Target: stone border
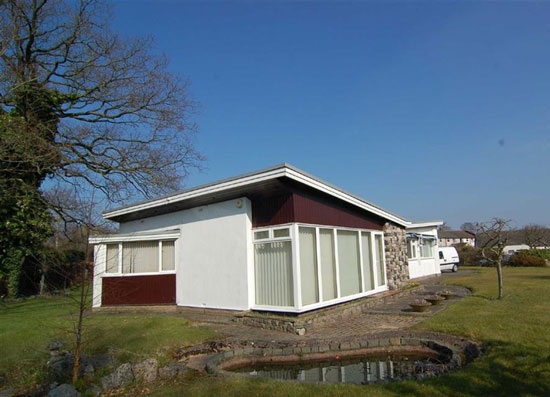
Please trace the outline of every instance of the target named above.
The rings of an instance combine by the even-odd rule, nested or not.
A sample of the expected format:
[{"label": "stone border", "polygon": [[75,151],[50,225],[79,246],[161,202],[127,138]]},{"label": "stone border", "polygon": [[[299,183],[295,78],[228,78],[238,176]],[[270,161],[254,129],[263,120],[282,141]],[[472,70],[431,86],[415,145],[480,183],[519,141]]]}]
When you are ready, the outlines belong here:
[{"label": "stone border", "polygon": [[445,372],[457,369],[477,358],[481,355],[481,349],[479,345],[466,339],[444,334],[429,332],[402,332],[394,331],[371,335],[345,342],[324,342],[299,346],[275,347],[247,347],[214,354],[208,357],[206,364],[206,371],[210,374],[216,374],[232,376],[249,376],[245,374],[232,372],[224,370],[232,365],[241,365],[245,363],[268,362],[276,361],[280,362],[297,361],[313,361],[332,357],[336,353],[341,356],[348,356],[393,352],[410,352],[415,351],[434,352],[447,358],[445,366]]},{"label": "stone border", "polygon": [[248,326],[265,329],[294,333],[299,335],[303,335],[308,332],[317,327],[329,324],[336,324],[348,318],[357,316],[369,312],[375,305],[390,303],[401,298],[410,296],[419,292],[424,291],[424,286],[419,286],[410,289],[397,291],[389,291],[361,298],[348,302],[342,303],[300,314],[292,315],[256,313],[247,313],[235,315],[232,321]]}]

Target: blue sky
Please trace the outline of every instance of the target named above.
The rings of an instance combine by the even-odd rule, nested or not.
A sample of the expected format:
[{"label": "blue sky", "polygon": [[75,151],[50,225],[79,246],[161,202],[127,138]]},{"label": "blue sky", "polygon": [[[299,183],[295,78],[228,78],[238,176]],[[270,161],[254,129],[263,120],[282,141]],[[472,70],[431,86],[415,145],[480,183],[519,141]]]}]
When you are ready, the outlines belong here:
[{"label": "blue sky", "polygon": [[203,106],[195,118],[200,130],[196,145],[207,156],[206,170],[187,179],[188,187],[281,163],[285,161],[412,220],[443,219],[456,228],[466,221],[482,221],[496,216],[515,220],[517,226],[533,222],[550,225],[550,2],[241,2],[117,1],[113,28],[130,35],[153,35],[156,49],[169,56],[172,72],[191,81],[190,95]]}]

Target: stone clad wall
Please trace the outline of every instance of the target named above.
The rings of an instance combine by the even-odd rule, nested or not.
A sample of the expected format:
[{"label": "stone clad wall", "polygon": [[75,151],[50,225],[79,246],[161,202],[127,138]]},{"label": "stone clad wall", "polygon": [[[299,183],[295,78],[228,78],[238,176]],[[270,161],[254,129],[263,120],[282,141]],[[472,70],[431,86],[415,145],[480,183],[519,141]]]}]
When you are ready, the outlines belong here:
[{"label": "stone clad wall", "polygon": [[406,228],[387,222],[383,228],[384,232],[385,252],[387,271],[387,278],[389,289],[398,289],[404,285],[409,279],[409,274],[407,254]]}]

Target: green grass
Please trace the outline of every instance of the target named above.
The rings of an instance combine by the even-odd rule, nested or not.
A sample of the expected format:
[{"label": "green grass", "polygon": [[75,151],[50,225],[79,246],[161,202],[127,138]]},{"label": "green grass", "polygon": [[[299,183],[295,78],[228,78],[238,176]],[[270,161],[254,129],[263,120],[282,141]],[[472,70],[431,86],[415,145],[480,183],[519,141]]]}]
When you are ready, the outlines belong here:
[{"label": "green grass", "polygon": [[473,296],[457,301],[442,312],[418,325],[418,329],[431,330],[464,336],[483,343],[488,347],[484,356],[462,369],[446,375],[420,382],[409,381],[367,386],[343,385],[314,385],[275,381],[199,376],[184,383],[158,388],[157,395],[289,396],[343,396],[366,395],[372,396],[403,395],[426,396],[550,396],[550,268],[504,268],[504,300],[495,300],[497,293],[495,269],[476,269],[475,273],[453,278],[452,283],[472,288]]},{"label": "green grass", "polygon": [[[40,381],[43,377],[43,367],[48,358],[47,345],[53,339],[61,339],[67,342],[67,349],[74,350],[74,335],[71,331],[76,321],[76,306],[72,298],[78,296],[78,290],[73,290],[68,297],[57,296],[51,297],[34,297],[0,304],[0,389],[2,384],[18,387],[22,385]],[[111,351],[122,361],[134,361],[146,356],[155,355],[162,359],[171,348],[199,343],[214,337],[215,333],[207,328],[191,326],[187,320],[174,314],[101,314],[95,313],[85,317],[84,352],[90,354]]]}]

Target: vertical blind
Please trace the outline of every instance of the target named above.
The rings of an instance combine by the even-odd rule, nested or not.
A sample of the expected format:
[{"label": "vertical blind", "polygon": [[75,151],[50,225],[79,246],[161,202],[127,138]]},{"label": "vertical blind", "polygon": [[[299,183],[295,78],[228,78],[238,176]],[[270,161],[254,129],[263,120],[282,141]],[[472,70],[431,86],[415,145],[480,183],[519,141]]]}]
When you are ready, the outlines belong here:
[{"label": "vertical blind", "polygon": [[118,273],[119,251],[119,245],[117,244],[107,244],[106,249],[106,272],[109,273]]},{"label": "vertical blind", "polygon": [[315,228],[299,227],[299,234],[300,256],[300,270],[302,305],[307,305],[319,302],[318,280],[317,267],[316,242],[316,233]]},{"label": "vertical blind", "polygon": [[174,241],[162,241],[162,270],[167,271],[171,270],[175,270],[175,246]]},{"label": "vertical blind", "polygon": [[371,234],[367,232],[361,232],[362,255],[363,265],[363,273],[365,285],[365,291],[369,291],[375,288],[373,269],[371,257],[372,250],[371,243]]},{"label": "vertical blind", "polygon": [[135,273],[158,272],[159,268],[159,249],[157,241],[144,241],[142,242],[127,242],[123,244],[122,261],[122,267],[123,273]]},{"label": "vertical blind", "polygon": [[333,234],[333,230],[329,229],[320,229],[319,231],[320,257],[322,281],[323,300],[329,300],[337,298],[337,285],[335,259],[335,251]]},{"label": "vertical blind", "polygon": [[292,269],[292,250],[290,241],[255,244],[255,282],[256,304],[268,306],[294,306],[293,282]]},{"label": "vertical blind", "polygon": [[386,284],[385,275],[385,270],[383,258],[383,252],[382,235],[375,235],[375,258],[376,266],[378,274],[377,273],[378,279],[378,285],[380,286]]},{"label": "vertical blind", "polygon": [[361,292],[361,279],[360,270],[358,232],[343,230],[337,230],[338,244],[339,275],[341,296],[346,296],[356,294]]}]

